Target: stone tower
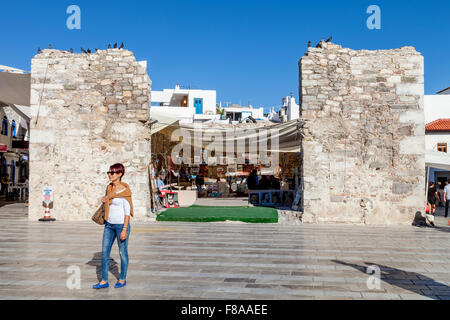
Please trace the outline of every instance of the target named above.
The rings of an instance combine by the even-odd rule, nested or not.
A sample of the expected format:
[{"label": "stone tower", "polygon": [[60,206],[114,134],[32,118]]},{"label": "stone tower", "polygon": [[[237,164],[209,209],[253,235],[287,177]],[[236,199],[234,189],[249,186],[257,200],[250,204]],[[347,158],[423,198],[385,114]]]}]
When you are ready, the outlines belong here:
[{"label": "stone tower", "polygon": [[126,172],[123,179],[131,188],[136,219],[142,220],[150,217],[150,197],[148,179],[148,165],[151,159],[150,146],[151,135],[148,127],[151,83],[145,62],[137,62],[132,52],[125,50],[109,49],[90,54],[72,54],[68,52],[56,50],[45,50],[33,58],[31,69],[31,101],[30,172],[30,196],[29,219],[36,220],[43,217],[42,190],[45,185],[54,189],[54,201],[51,215],[58,220],[88,220],[98,207],[108,182],[106,172],[113,163],[120,162],[124,164]]},{"label": "stone tower", "polygon": [[303,132],[302,150],[303,202],[304,213],[302,218],[303,222],[344,222],[374,224],[411,224],[417,211],[423,212],[425,208],[425,137],[423,104],[424,88],[424,57],[412,47],[389,50],[351,50],[332,43],[323,43],[321,48],[309,48],[305,56],[299,61],[300,77],[300,100],[301,116],[306,122]]}]

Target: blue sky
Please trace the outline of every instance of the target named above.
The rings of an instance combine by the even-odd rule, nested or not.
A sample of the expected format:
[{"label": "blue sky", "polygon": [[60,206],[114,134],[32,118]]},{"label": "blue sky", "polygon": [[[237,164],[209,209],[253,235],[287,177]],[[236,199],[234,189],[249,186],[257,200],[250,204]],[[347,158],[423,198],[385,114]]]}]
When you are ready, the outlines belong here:
[{"label": "blue sky", "polygon": [[[315,44],[321,39],[332,35],[335,43],[354,49],[387,49],[410,45],[415,47],[425,56],[425,94],[431,94],[450,86],[450,18],[450,0],[436,1],[399,0],[379,1],[352,0],[324,1],[280,0],[276,1],[258,0],[226,1],[218,0],[152,1],[106,1],[102,0],[88,1],[73,0],[43,1],[30,0],[12,1],[1,0],[0,5],[0,29],[2,33],[0,49],[0,63],[30,71],[30,61],[38,47],[46,48],[50,42],[55,49],[73,48],[79,52],[81,45],[85,48],[106,48],[107,44],[124,41],[127,48],[133,51],[138,60],[148,60],[149,72],[155,90],[174,87],[176,83],[198,89],[216,89],[218,100],[268,107],[280,105],[282,97],[292,92],[298,101],[298,60],[304,55],[309,39]],[[81,30],[70,30],[66,28],[67,7],[74,4],[81,8]],[[381,9],[381,30],[369,30],[366,26],[367,15],[366,10],[369,5],[378,5]]]}]

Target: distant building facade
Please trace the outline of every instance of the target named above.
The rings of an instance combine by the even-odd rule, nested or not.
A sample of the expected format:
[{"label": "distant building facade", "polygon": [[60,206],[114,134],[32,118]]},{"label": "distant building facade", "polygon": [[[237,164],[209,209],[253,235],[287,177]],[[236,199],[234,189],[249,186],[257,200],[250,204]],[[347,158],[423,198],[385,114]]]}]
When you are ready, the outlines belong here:
[{"label": "distant building facade", "polygon": [[287,96],[282,98],[282,104],[279,110],[275,112],[273,108],[269,114],[269,120],[273,121],[274,122],[285,122],[297,119],[300,117],[300,109],[299,105],[295,102],[295,98],[291,95],[292,96]]},{"label": "distant building facade", "polygon": [[163,111],[166,115],[171,116],[180,120],[180,123],[186,123],[201,122],[220,118],[220,115],[216,115],[216,90],[181,89],[179,85],[175,85],[175,89],[165,89],[162,91],[152,91],[151,96],[151,108],[154,109]]},{"label": "distant building facade", "polygon": [[260,120],[265,120],[264,113],[264,108],[260,107],[261,108],[255,108],[251,105],[247,106],[241,106],[236,104],[232,104],[231,106],[224,107],[226,119],[233,123],[238,123],[244,121],[250,117],[257,121]]}]

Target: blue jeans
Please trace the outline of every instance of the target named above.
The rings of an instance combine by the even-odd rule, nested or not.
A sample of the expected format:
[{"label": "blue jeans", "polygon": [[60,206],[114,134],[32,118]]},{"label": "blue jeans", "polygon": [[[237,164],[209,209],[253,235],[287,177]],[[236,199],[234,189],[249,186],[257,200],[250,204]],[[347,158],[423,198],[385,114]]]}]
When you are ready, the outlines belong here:
[{"label": "blue jeans", "polygon": [[128,224],[127,233],[127,237],[124,241],[120,240],[120,234],[123,228],[123,224],[110,224],[109,222],[105,222],[102,244],[102,280],[108,282],[108,275],[110,259],[110,254],[112,246],[116,238],[118,243],[121,262],[121,267],[120,280],[125,280],[126,278],[127,271],[129,259],[128,256],[128,242],[130,231],[130,224]]}]

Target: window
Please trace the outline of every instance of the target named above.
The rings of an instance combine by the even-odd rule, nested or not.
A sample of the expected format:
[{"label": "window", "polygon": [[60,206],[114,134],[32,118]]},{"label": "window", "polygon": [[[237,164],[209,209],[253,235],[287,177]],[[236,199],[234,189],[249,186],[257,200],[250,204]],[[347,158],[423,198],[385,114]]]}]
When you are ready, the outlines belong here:
[{"label": "window", "polygon": [[448,153],[447,152],[447,143],[438,143],[437,146],[437,151],[442,152]]},{"label": "window", "polygon": [[11,133],[12,137],[16,137],[16,124],[14,120],[13,119],[11,126]]},{"label": "window", "polygon": [[2,125],[2,129],[1,133],[2,135],[6,135],[7,137],[8,133],[8,120],[6,116],[3,117]]}]

